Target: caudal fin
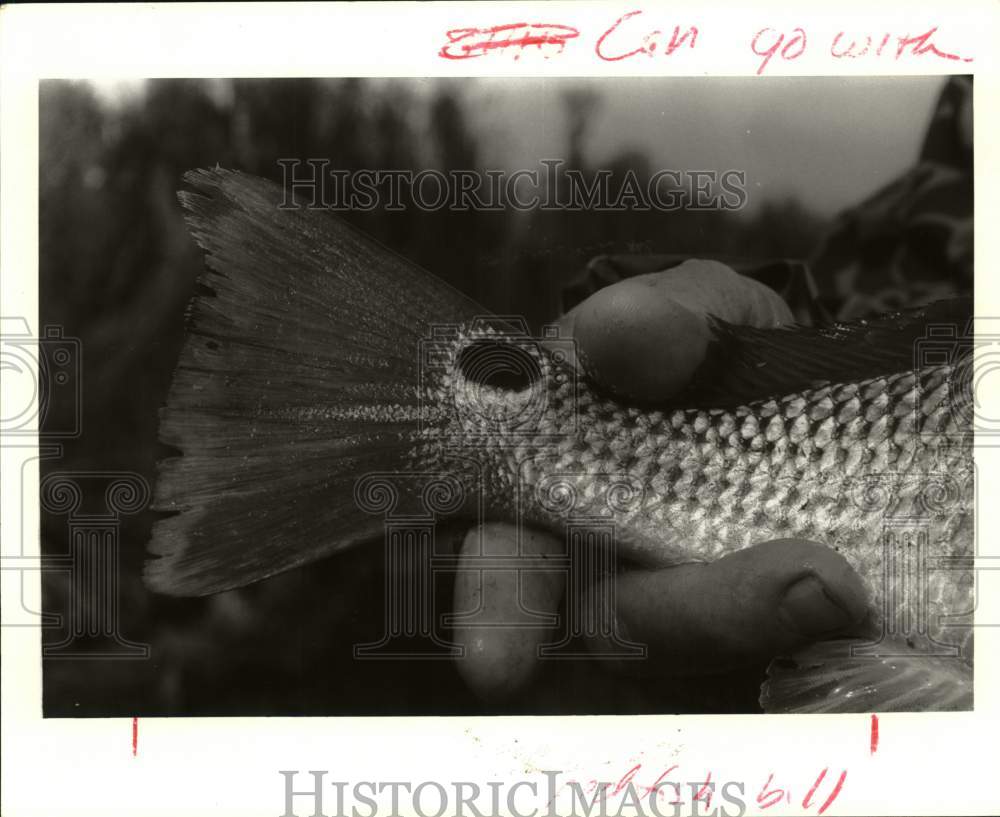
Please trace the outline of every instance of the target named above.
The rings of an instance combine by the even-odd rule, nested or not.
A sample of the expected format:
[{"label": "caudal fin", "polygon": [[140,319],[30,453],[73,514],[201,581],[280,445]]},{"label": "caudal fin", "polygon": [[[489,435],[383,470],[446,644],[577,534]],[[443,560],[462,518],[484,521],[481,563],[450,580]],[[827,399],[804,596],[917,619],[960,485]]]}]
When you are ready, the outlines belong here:
[{"label": "caudal fin", "polygon": [[184,178],[196,191],[179,194],[193,235],[206,253],[208,267],[190,311],[189,331],[161,420],[161,439],[183,453],[162,463],[153,507],[173,514],[155,524],[150,550],[160,556],[147,564],[146,581],[156,591],[179,595],[200,595],[238,587],[313,560],[379,533],[381,521],[362,512],[353,501],[354,482],[364,473],[398,467],[400,456],[412,447],[420,418],[417,388],[419,343],[433,323],[457,323],[483,311],[472,301],[326,212],[282,207],[283,191],[277,184],[236,172],[218,169],[191,171]]}]

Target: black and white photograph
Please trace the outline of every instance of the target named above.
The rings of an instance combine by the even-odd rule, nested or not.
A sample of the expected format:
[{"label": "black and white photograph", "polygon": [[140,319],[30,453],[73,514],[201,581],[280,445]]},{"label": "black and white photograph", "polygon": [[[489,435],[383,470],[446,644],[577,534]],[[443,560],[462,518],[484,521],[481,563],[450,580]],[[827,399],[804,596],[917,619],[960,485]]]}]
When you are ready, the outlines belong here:
[{"label": "black and white photograph", "polygon": [[217,815],[221,817],[803,817],[996,814],[997,646],[1000,630],[1000,534],[992,494],[1000,458],[1000,239],[997,224],[1000,14],[988,0],[816,4],[722,0],[697,5],[503,2],[5,4],[0,9],[0,809],[4,817]]},{"label": "black and white photograph", "polygon": [[66,434],[61,455],[42,461],[42,552],[67,563],[44,577],[43,611],[64,623],[44,633],[44,711],[49,716],[592,714],[924,711],[972,709],[973,499],[970,380],[973,277],[972,77],[940,78],[711,78],[555,80],[330,79],[46,81],[40,85],[40,313],[53,374],[41,436]]}]

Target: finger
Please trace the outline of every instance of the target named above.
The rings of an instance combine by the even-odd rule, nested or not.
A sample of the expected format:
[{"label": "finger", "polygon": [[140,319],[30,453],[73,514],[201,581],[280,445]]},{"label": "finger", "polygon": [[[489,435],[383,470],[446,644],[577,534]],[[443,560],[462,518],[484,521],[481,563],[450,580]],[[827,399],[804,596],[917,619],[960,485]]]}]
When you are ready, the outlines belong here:
[{"label": "finger", "polygon": [[618,395],[650,401],[665,400],[683,389],[705,357],[711,334],[706,316],[711,315],[734,324],[768,328],[793,322],[791,311],[778,294],[765,285],[737,273],[725,265],[715,261],[689,260],[670,270],[631,277],[598,291],[565,315],[560,327],[575,338],[579,364],[587,375]]},{"label": "finger", "polygon": [[515,568],[475,568],[475,562],[483,556],[539,556],[543,559],[566,550],[563,543],[551,535],[525,528],[520,531],[520,548],[517,526],[497,522],[469,530],[463,542],[459,567],[456,576],[454,606],[457,616],[454,640],[464,648],[464,655],[458,659],[458,670],[471,689],[484,700],[502,700],[524,688],[537,670],[539,645],[553,640],[557,613],[563,595],[564,577],[559,571],[526,570]]},{"label": "finger", "polygon": [[616,612],[620,635],[648,646],[647,671],[676,675],[698,674],[732,669],[794,651],[815,640],[846,634],[862,625],[868,611],[868,597],[860,578],[840,554],[830,548],[804,540],[782,539],[741,550],[710,564],[692,564],[651,571],[635,570],[608,580],[615,581]]}]

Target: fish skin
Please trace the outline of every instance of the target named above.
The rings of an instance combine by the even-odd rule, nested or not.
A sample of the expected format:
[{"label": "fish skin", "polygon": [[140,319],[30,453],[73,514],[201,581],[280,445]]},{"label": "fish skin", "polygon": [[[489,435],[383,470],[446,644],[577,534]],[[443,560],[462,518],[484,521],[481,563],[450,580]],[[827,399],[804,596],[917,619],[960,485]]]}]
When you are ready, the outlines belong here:
[{"label": "fish skin", "polygon": [[[467,380],[458,364],[461,350],[478,338],[472,331],[454,341],[448,366],[423,384],[424,425],[409,455],[410,467],[458,475],[469,493],[482,492],[490,519],[529,522],[560,533],[569,515],[604,516],[613,520],[620,557],[650,566],[712,561],[759,542],[790,537],[809,539],[837,549],[860,575],[872,597],[871,622],[878,627],[908,620],[935,641],[957,645],[968,664],[972,661],[971,626],[956,627],[953,618],[973,609],[974,470],[970,424],[951,398],[953,366],[947,365],[904,371],[859,381],[823,385],[730,409],[643,410],[598,393],[588,381],[541,349],[516,352],[533,356],[541,376],[519,394]],[[928,564],[947,564],[949,568],[926,570],[926,598],[906,585],[901,571],[884,573],[886,542],[909,536],[925,536]]]},{"label": "fish skin", "polygon": [[[811,538],[840,550],[872,590],[872,617],[882,621],[890,652],[909,633],[962,647],[959,662],[912,664],[924,654],[872,663],[827,641],[794,667],[772,673],[761,700],[769,711],[845,711],[859,705],[875,709],[971,707],[971,626],[949,627],[941,615],[961,617],[973,608],[973,466],[970,422],[952,402],[952,382],[966,383],[968,370],[939,365],[912,372],[914,345],[929,325],[965,326],[972,299],[951,307],[804,330],[750,330],[717,324],[717,348],[675,410],[644,408],[605,396],[547,348],[504,337],[526,351],[538,375],[526,389],[494,388],[469,379],[461,357],[469,345],[498,334],[477,328],[481,306],[338,220],[309,208],[284,208],[281,187],[262,179],[218,168],[185,174],[194,191],[180,194],[194,237],[206,252],[203,291],[189,308],[188,334],[161,418],[160,439],[181,453],[160,463],[153,508],[167,514],[154,525],[145,577],[150,589],[173,595],[200,595],[234,589],[383,536],[386,509],[398,510],[390,481],[433,477],[434,489],[412,498],[442,514],[464,510],[474,518],[526,522],[562,533],[568,515],[605,514],[615,523],[620,556],[653,566],[710,560],[777,535]],[[883,541],[921,536],[932,568],[927,575],[927,597],[912,592],[892,570],[884,579]],[[849,697],[829,680],[842,677],[864,685],[868,693]],[[421,346],[432,338],[444,358],[426,367]],[[468,500],[463,508],[451,500],[455,484]],[[921,686],[918,697],[901,693],[913,682]],[[451,328],[442,349],[439,321]]]}]

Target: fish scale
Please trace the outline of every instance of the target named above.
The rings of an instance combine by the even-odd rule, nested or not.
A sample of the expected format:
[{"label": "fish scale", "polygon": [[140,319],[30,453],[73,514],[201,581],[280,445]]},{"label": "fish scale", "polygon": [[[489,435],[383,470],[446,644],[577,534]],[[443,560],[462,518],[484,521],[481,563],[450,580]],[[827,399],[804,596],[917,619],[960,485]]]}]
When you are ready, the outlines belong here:
[{"label": "fish scale", "polygon": [[[523,519],[561,533],[569,513],[602,515],[613,521],[621,557],[652,566],[713,560],[750,545],[778,538],[805,538],[835,547],[855,567],[871,594],[873,622],[880,625],[886,594],[898,601],[889,614],[897,619],[920,602],[913,592],[900,593],[901,576],[883,576],[884,535],[903,526],[927,532],[929,556],[937,562],[967,563],[973,556],[973,461],[968,419],[949,400],[954,367],[946,365],[896,373],[853,383],[823,384],[806,391],[758,401],[729,410],[696,408],[646,412],[595,392],[587,380],[537,354],[541,378],[520,396],[465,381],[457,364],[458,352],[479,337],[470,332],[455,341],[452,369],[426,388],[425,404],[456,410],[435,412],[436,424],[410,456],[416,466],[463,474],[472,492],[481,478],[491,519]],[[927,572],[928,632],[933,639],[952,643],[957,638],[943,617],[973,609],[971,573],[968,566]],[[569,510],[547,501],[540,491],[551,490],[553,476],[578,499]],[[616,509],[607,492],[622,484],[638,486],[634,503]],[[477,466],[459,469],[449,455],[461,449]],[[538,414],[518,415],[518,405],[543,405]],[[970,628],[962,628],[959,644],[971,652]],[[513,447],[502,444],[511,436],[527,439]]]},{"label": "fish scale", "polygon": [[[672,406],[644,406],[603,393],[567,363],[570,358],[549,335],[537,342],[486,326],[482,307],[327,213],[286,206],[284,190],[265,180],[218,168],[185,174],[193,190],[180,194],[192,233],[206,253],[206,268],[189,311],[188,331],[161,420],[160,439],[180,452],[160,464],[153,508],[165,514],[154,525],[145,577],[150,588],[174,595],[203,595],[240,587],[354,547],[379,547],[389,515],[465,512],[470,521],[521,521],[563,534],[568,518],[613,522],[619,554],[629,563],[662,566],[711,560],[778,536],[810,539],[838,549],[871,590],[873,622],[881,616],[894,658],[866,662],[834,640],[815,645],[789,665],[772,662],[761,699],[766,712],[971,708],[971,626],[950,627],[973,609],[973,461],[968,400],[961,399],[970,371],[955,353],[971,316],[971,297],[832,326],[762,329],[738,327],[705,315],[713,337],[702,366]],[[510,370],[494,356],[498,344],[522,349],[530,383],[511,387]],[[932,327],[949,360],[914,370],[914,355]],[[963,647],[958,661],[926,655],[946,642]],[[481,358],[474,347],[483,341],[493,344]]]}]

